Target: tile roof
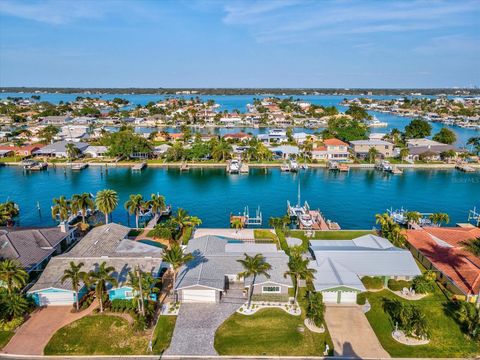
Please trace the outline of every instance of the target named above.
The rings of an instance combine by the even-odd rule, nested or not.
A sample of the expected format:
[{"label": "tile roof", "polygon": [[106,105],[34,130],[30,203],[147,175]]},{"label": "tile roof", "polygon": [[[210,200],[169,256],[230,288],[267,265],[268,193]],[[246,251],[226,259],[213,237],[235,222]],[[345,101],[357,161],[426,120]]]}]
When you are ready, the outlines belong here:
[{"label": "tile roof", "polygon": [[334,138],[330,138],[330,139],[323,140],[323,143],[328,146],[348,146],[348,144],[338,139]]}]

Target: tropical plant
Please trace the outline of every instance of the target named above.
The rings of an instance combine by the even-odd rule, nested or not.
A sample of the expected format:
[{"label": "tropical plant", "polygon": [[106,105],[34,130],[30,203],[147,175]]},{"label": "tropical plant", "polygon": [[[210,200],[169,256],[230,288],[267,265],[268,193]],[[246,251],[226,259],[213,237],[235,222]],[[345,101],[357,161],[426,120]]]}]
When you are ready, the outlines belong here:
[{"label": "tropical plant", "polygon": [[316,270],[308,267],[309,263],[309,260],[302,257],[302,254],[296,251],[292,251],[288,263],[289,269],[284,273],[284,277],[291,276],[292,280],[294,280],[294,301],[296,302],[298,294],[299,284],[300,280],[312,281],[314,278],[314,274]]},{"label": "tropical plant", "polygon": [[[147,299],[151,293],[156,293],[159,289],[154,286],[156,281],[154,277],[148,273],[144,273],[139,267],[134,271],[130,271],[128,275],[128,284],[133,290],[134,295],[137,300],[138,311],[145,317],[145,299]],[[141,278],[141,281],[138,280]]]},{"label": "tropical plant", "polygon": [[76,213],[76,212],[80,211],[82,216],[82,221],[85,225],[86,219],[87,211],[94,208],[95,204],[91,194],[89,193],[83,193],[81,194],[75,194],[72,196],[71,205],[72,211]]},{"label": "tropical plant", "polygon": [[393,324],[397,325],[403,331],[405,335],[421,338],[429,338],[429,328],[425,313],[420,308],[415,305],[407,304],[400,300],[394,298],[393,300],[385,298],[383,306],[385,312],[389,314]]},{"label": "tropical plant", "polygon": [[54,206],[53,204],[51,211],[53,220],[54,219],[58,217],[61,222],[68,220],[71,210],[71,201],[67,199],[63,195],[59,198],[54,198],[53,201]]},{"label": "tropical plant", "polygon": [[174,244],[171,248],[167,250],[163,253],[162,258],[165,262],[169,263],[173,270],[173,288],[175,288],[176,279],[176,275],[179,268],[194,258],[192,254],[188,253],[184,253],[180,245]]},{"label": "tropical plant", "polygon": [[456,312],[457,317],[463,325],[467,333],[472,339],[476,340],[480,340],[480,309],[473,304],[465,302],[459,303],[459,308]]},{"label": "tropical plant", "polygon": [[272,228],[277,229],[285,230],[286,226],[287,226],[290,224],[291,220],[289,216],[287,215],[286,215],[282,217],[270,217],[269,222],[269,224]]},{"label": "tropical plant", "polygon": [[61,279],[62,285],[65,281],[69,280],[71,283],[73,291],[75,292],[76,310],[79,311],[79,289],[81,282],[85,282],[86,276],[88,274],[80,269],[84,266],[83,262],[76,264],[72,261],[69,264],[70,267],[64,270],[64,274]]},{"label": "tropical plant", "polygon": [[391,242],[394,246],[401,247],[405,246],[406,239],[399,225],[386,213],[382,214],[376,214],[376,223],[381,225],[381,234]]},{"label": "tropical plant", "polygon": [[368,149],[368,154],[367,156],[369,160],[370,164],[371,163],[375,162],[376,159],[379,155],[379,151],[374,147],[370,147],[369,151]]},{"label": "tropical plant", "polygon": [[166,209],[165,201],[165,197],[161,195],[157,194],[151,194],[151,198],[147,202],[147,207],[148,205],[153,213],[157,214],[161,212]]},{"label": "tropical plant", "polygon": [[4,294],[0,295],[0,308],[2,315],[5,314],[8,319],[20,317],[25,314],[29,306],[28,300],[21,294],[17,292],[14,292],[10,294]]},{"label": "tropical plant", "polygon": [[434,283],[435,278],[432,279],[429,274],[425,273],[425,274],[418,276],[415,277],[412,282],[413,289],[414,289],[416,293],[423,294],[431,293],[434,292],[435,286],[435,281]]},{"label": "tropical plant", "polygon": [[96,296],[99,301],[100,307],[100,312],[103,312],[104,296],[105,291],[108,284],[115,286],[118,284],[117,279],[112,274],[117,270],[112,266],[107,266],[106,262],[102,262],[96,270],[91,270],[88,274],[85,279],[86,283],[90,286],[93,285],[95,288]]},{"label": "tropical plant", "polygon": [[13,219],[19,215],[19,210],[17,205],[12,201],[8,201],[4,203],[0,203],[0,226],[7,225],[11,224],[13,221]]},{"label": "tropical plant", "polygon": [[439,132],[433,136],[433,140],[444,144],[453,144],[457,140],[455,132],[446,127],[442,127]]},{"label": "tropical plant", "polygon": [[212,156],[215,161],[224,161],[230,159],[231,157],[232,150],[233,150],[231,145],[227,142],[223,140],[220,140],[212,149]]},{"label": "tropical plant", "polygon": [[408,157],[409,153],[409,149],[407,148],[402,148],[400,151],[400,158],[402,162]]},{"label": "tropical plant", "polygon": [[180,232],[180,237],[182,237],[184,233],[185,228],[188,227],[193,227],[198,226],[202,224],[202,222],[200,218],[194,216],[190,216],[187,211],[181,208],[180,207],[177,211],[176,215],[174,216],[172,220],[178,225]]},{"label": "tropical plant", "polygon": [[132,194],[124,205],[129,214],[135,214],[136,226],[136,228],[139,228],[139,218],[141,214],[141,213],[145,208],[147,203],[143,200],[143,196],[140,194]]},{"label": "tropical plant", "polygon": [[310,290],[305,293],[304,299],[306,300],[306,317],[312,321],[318,327],[322,326],[324,320],[325,306],[323,302],[321,293],[318,293]]},{"label": "tropical plant", "polygon": [[469,138],[469,141],[468,139],[467,144],[473,146],[477,155],[479,155],[480,153],[480,137],[471,137],[473,138]]},{"label": "tropical plant", "polygon": [[422,214],[416,211],[409,211],[404,214],[406,220],[409,227],[411,226],[411,224],[420,222],[420,221],[422,218]]},{"label": "tropical plant", "polygon": [[446,213],[434,213],[429,216],[429,219],[436,225],[441,226],[442,222],[443,222],[446,224],[448,224],[450,220],[449,215]]},{"label": "tropical plant", "polygon": [[18,261],[10,259],[5,259],[0,261],[0,282],[6,285],[8,294],[12,294],[14,290],[20,289],[24,287],[28,280],[28,274]]},{"label": "tropical plant", "polygon": [[243,227],[243,223],[241,219],[238,217],[236,217],[231,220],[231,227],[233,227],[234,228],[236,233],[239,232],[237,231]]},{"label": "tropical plant", "polygon": [[67,158],[70,160],[74,159],[80,155],[81,153],[81,152],[75,144],[71,143],[67,143],[65,147],[66,148]]},{"label": "tropical plant", "polygon": [[460,243],[466,251],[468,251],[474,255],[478,257],[480,257],[480,237],[476,237],[478,238],[470,239],[472,240],[463,241]]},{"label": "tropical plant", "polygon": [[95,204],[98,210],[105,214],[105,223],[108,224],[108,217],[110,213],[114,211],[114,210],[118,205],[118,194],[113,190],[109,189],[105,189],[97,192],[95,199]]},{"label": "tropical plant", "polygon": [[251,256],[245,253],[244,255],[244,259],[237,260],[242,266],[244,270],[238,274],[238,278],[245,278],[250,277],[252,278],[249,290],[249,295],[247,307],[250,308],[251,304],[252,297],[254,289],[256,278],[261,275],[265,276],[267,279],[270,278],[268,271],[271,270],[271,265],[266,262],[265,258],[262,254],[258,254]]}]

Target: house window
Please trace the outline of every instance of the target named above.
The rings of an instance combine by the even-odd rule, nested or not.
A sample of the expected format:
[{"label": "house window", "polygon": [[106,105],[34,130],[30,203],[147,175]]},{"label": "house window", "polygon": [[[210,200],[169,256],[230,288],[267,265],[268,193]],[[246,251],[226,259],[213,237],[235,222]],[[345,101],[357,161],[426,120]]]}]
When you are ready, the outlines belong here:
[{"label": "house window", "polygon": [[262,289],[262,293],[280,293],[280,286],[263,286]]},{"label": "house window", "polygon": [[131,291],[125,291],[125,297],[128,298],[132,298],[133,296],[133,292]]}]

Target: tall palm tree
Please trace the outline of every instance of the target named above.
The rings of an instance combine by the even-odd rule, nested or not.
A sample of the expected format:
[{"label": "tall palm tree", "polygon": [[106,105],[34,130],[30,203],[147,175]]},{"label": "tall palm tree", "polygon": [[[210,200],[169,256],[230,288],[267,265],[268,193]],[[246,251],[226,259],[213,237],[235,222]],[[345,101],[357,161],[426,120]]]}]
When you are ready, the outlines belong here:
[{"label": "tall palm tree", "polygon": [[382,214],[376,214],[376,223],[381,225],[381,232],[382,236],[388,239],[395,246],[399,247],[403,247],[405,243],[406,239],[399,225],[386,213]]},{"label": "tall palm tree", "polygon": [[53,219],[56,219],[58,215],[61,222],[68,220],[69,214],[70,216],[71,206],[71,201],[67,199],[63,195],[59,198],[54,198],[53,201],[53,205],[51,210]]},{"label": "tall palm tree", "polygon": [[139,218],[142,211],[145,208],[146,204],[141,194],[131,194],[125,205],[124,205],[129,214],[135,214],[136,224],[136,228],[139,228]]},{"label": "tall palm tree", "polygon": [[19,209],[17,205],[12,201],[8,201],[4,203],[0,203],[0,225],[9,225],[15,217],[19,215]]},{"label": "tall palm tree", "polygon": [[99,267],[95,270],[91,270],[88,274],[86,278],[86,284],[95,286],[96,296],[99,301],[100,307],[100,312],[103,312],[103,295],[106,289],[108,283],[116,287],[118,283],[116,278],[112,274],[115,270],[115,268],[111,266],[106,266],[106,262],[102,262]]},{"label": "tall palm tree", "polygon": [[[138,299],[138,304],[139,312],[145,315],[144,299],[148,297],[150,293],[158,291],[158,288],[154,287],[156,281],[151,274],[145,273],[138,267],[133,271],[129,271],[128,276],[128,284],[133,290],[134,294]],[[141,287],[139,280],[141,277]]]},{"label": "tall palm tree", "polygon": [[98,210],[105,214],[105,223],[108,224],[108,216],[118,205],[118,194],[113,190],[109,189],[105,189],[97,192],[95,199],[95,203]]},{"label": "tall palm tree", "polygon": [[379,152],[375,147],[371,147],[368,151],[368,158],[370,163],[373,163],[378,156],[379,156]]},{"label": "tall palm tree", "polygon": [[422,215],[417,211],[409,211],[405,213],[405,219],[406,219],[409,226],[413,223],[417,223],[422,219]]},{"label": "tall palm tree", "polygon": [[170,264],[173,270],[173,290],[175,287],[176,279],[176,275],[179,268],[194,258],[192,254],[188,253],[184,253],[182,249],[178,244],[174,244],[171,248],[165,251],[162,256],[162,260]]},{"label": "tall palm tree", "polygon": [[0,281],[6,284],[8,294],[12,294],[14,289],[19,289],[23,288],[26,284],[28,280],[29,276],[28,274],[18,261],[10,259],[5,259],[0,262]]},{"label": "tall palm tree", "polygon": [[231,158],[232,146],[227,142],[223,140],[220,140],[212,149],[212,157],[217,161],[223,161],[227,160]]},{"label": "tall palm tree", "polygon": [[72,260],[69,265],[71,266],[64,270],[64,274],[61,279],[62,285],[65,281],[70,280],[72,285],[72,289],[74,290],[75,294],[76,306],[76,310],[79,311],[79,287],[82,281],[85,282],[86,276],[88,274],[80,269],[84,266],[83,262],[76,264]]},{"label": "tall palm tree", "polygon": [[147,205],[150,207],[152,212],[156,214],[160,213],[161,211],[165,210],[166,207],[165,202],[165,197],[161,195],[155,194],[151,194],[151,199],[147,201]]},{"label": "tall palm tree", "polygon": [[173,221],[179,226],[181,236],[183,236],[184,230],[187,227],[192,227],[201,225],[202,221],[197,217],[188,215],[187,211],[181,208],[177,209],[177,214],[173,217]]},{"label": "tall palm tree", "polygon": [[76,145],[72,143],[69,143],[65,146],[68,159],[70,161],[75,158],[81,154],[81,152]]},{"label": "tall palm tree", "polygon": [[292,279],[295,279],[294,283],[295,289],[294,297],[295,303],[298,295],[299,281],[304,280],[309,281],[313,280],[316,270],[308,267],[309,263],[309,259],[303,259],[301,253],[293,252],[292,253],[289,260],[288,267],[289,265],[289,270],[284,273],[284,277],[291,276]]},{"label": "tall palm tree", "polygon": [[251,256],[245,253],[245,258],[237,260],[245,270],[241,272],[237,276],[240,278],[252,277],[249,291],[248,308],[250,308],[251,304],[252,297],[257,276],[262,275],[267,278],[271,278],[268,272],[272,268],[270,264],[266,262],[265,258],[262,254],[258,254]]},{"label": "tall palm tree", "polygon": [[7,295],[1,295],[0,301],[2,305],[2,313],[4,312],[9,319],[22,317],[26,312],[28,308],[28,302],[26,298],[22,294],[15,292]]},{"label": "tall palm tree", "polygon": [[450,220],[449,215],[446,213],[434,213],[429,216],[429,219],[436,225],[441,226],[442,221],[443,222],[446,224],[448,224]]},{"label": "tall palm tree", "polygon": [[74,194],[72,197],[71,206],[73,211],[76,212],[80,211],[82,215],[82,221],[85,225],[86,221],[86,216],[88,209],[93,209],[95,205],[94,201],[91,194],[89,193],[84,193],[80,194]]}]

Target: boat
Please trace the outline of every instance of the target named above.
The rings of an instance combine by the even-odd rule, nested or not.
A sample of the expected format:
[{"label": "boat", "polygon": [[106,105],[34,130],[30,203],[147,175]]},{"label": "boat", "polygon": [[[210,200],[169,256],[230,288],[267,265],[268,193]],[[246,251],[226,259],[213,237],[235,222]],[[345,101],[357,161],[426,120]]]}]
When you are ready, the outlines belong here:
[{"label": "boat", "polygon": [[329,170],[332,171],[349,172],[349,167],[347,164],[339,163],[335,161],[330,160],[327,164]]},{"label": "boat", "polygon": [[284,163],[280,166],[280,170],[283,172],[290,172],[290,165],[288,163]]},{"label": "boat", "polygon": [[147,165],[147,163],[145,162],[141,162],[143,163],[133,165],[131,168],[132,171],[135,172],[139,172],[143,170]]},{"label": "boat", "polygon": [[292,159],[293,160],[290,160],[289,164],[290,168],[290,172],[298,172],[299,166],[296,160]]},{"label": "boat", "polygon": [[376,169],[385,172],[390,172],[390,174],[393,170],[393,168],[389,161],[385,160],[383,160],[381,161],[376,163],[375,166]]},{"label": "boat", "polygon": [[313,227],[314,222],[311,215],[309,214],[301,214],[298,218],[298,220],[302,228],[309,229]]},{"label": "boat", "polygon": [[46,162],[39,162],[31,160],[28,160],[24,162],[24,169],[28,171],[41,171],[47,169],[48,165]]},{"label": "boat", "polygon": [[403,170],[397,167],[394,167],[392,170],[392,174],[399,175],[403,174]]},{"label": "boat", "polygon": [[388,123],[387,122],[383,122],[379,120],[374,116],[372,120],[366,123],[368,127],[376,128],[381,127],[387,127],[388,125]]},{"label": "boat", "polygon": [[457,162],[455,166],[455,168],[459,170],[464,172],[471,173],[477,171],[472,166],[468,165],[465,163],[461,162]]},{"label": "boat", "polygon": [[180,167],[180,171],[189,171],[189,165],[186,163],[182,163]]},{"label": "boat", "polygon": [[230,174],[238,174],[240,173],[241,163],[240,161],[236,159],[233,159],[229,161],[227,165],[227,172]]},{"label": "boat", "polygon": [[86,163],[75,163],[71,165],[71,170],[76,171],[80,171],[88,167],[88,164]]}]

